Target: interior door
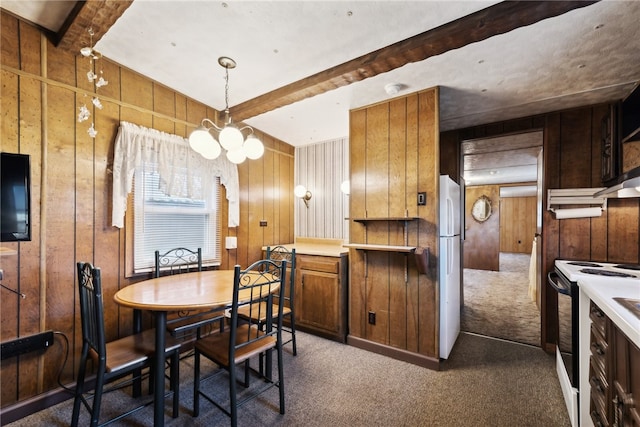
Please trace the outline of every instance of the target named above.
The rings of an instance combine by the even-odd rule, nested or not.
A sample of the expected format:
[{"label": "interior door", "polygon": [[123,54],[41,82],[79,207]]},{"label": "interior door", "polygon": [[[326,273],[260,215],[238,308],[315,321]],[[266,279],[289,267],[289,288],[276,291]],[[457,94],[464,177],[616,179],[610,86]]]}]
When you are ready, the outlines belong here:
[{"label": "interior door", "polygon": [[[482,186],[466,186],[465,215],[465,225],[464,268],[499,271],[500,232],[499,209],[499,185],[484,185]],[[491,204],[491,213],[488,219],[482,222],[477,221],[472,215],[472,211],[475,201],[483,196],[489,197]]]},{"label": "interior door", "polygon": [[542,223],[543,187],[543,151],[541,148],[537,158],[537,207],[536,212],[537,216],[536,223],[536,230],[534,242],[536,246],[535,256],[536,284],[536,303],[539,309],[540,307],[542,282],[543,278],[542,267]]}]

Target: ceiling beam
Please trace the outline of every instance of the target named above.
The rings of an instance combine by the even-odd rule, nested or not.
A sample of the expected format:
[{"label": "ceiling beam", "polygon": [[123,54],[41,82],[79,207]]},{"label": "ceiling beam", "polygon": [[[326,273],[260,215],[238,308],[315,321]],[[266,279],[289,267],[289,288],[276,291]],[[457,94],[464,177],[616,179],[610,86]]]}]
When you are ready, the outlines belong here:
[{"label": "ceiling beam", "polygon": [[236,121],[242,121],[313,96],[396,69],[408,63],[417,62],[512,30],[592,4],[598,1],[505,1],[393,44],[259,96],[230,108],[230,112]]},{"label": "ceiling beam", "polygon": [[[88,46],[92,41],[94,46],[131,4],[134,0],[92,0],[90,1],[78,1],[61,28],[54,36],[52,41],[58,48],[68,51],[78,53],[81,47]],[[93,30],[93,35],[92,39],[88,32],[89,27]]]}]

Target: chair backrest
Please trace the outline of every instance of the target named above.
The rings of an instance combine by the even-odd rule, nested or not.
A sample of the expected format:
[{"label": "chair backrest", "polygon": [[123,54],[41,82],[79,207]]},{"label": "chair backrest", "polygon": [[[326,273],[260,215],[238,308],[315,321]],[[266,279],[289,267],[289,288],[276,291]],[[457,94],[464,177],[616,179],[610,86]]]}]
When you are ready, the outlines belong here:
[{"label": "chair backrest", "polygon": [[[240,347],[244,346],[277,334],[279,336],[282,325],[282,314],[283,310],[279,310],[274,320],[272,307],[274,298],[283,298],[286,281],[287,264],[286,260],[279,262],[268,260],[261,260],[252,264],[246,270],[241,270],[239,264],[234,267],[234,280],[233,299],[230,314],[230,343],[241,343],[236,346],[230,345],[230,360],[234,360],[235,350]],[[266,317],[264,333],[258,331],[256,325],[246,328],[246,322],[237,314],[240,308],[249,311],[249,317],[256,318]],[[277,328],[271,327],[275,320]],[[241,333],[238,328],[244,324]],[[261,313],[264,309],[267,313]]]},{"label": "chair backrest", "polygon": [[289,251],[286,247],[279,245],[274,247],[267,247],[266,254],[266,259],[278,262],[282,261],[286,261],[289,269],[290,269],[288,281],[289,285],[284,295],[284,300],[289,302],[292,306],[294,299],[295,277],[295,265],[296,255],[295,248],[293,248]]},{"label": "chair backrest", "polygon": [[161,254],[157,249],[155,252],[155,266],[154,277],[159,277],[163,274],[168,275],[185,273],[193,271],[202,271],[202,252],[200,247],[195,251],[182,247],[178,247]]},{"label": "chair backrest", "polygon": [[101,280],[100,269],[94,267],[91,263],[77,262],[81,319],[83,342],[96,352],[101,363],[106,362],[106,343],[104,323],[103,300],[101,288]]}]

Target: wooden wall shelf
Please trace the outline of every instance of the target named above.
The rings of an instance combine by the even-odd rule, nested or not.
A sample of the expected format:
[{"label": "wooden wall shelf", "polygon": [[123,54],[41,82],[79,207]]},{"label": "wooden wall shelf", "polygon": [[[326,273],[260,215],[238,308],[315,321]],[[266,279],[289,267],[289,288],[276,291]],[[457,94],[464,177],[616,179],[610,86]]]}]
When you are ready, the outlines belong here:
[{"label": "wooden wall shelf", "polygon": [[357,249],[357,250],[374,251],[398,252],[403,253],[413,253],[416,249],[416,247],[408,246],[404,246],[382,245],[374,244],[352,243],[342,245],[345,247]]},{"label": "wooden wall shelf", "polygon": [[360,217],[356,218],[348,218],[355,222],[364,223],[374,221],[410,221],[417,220],[420,218],[418,217],[363,217]]}]

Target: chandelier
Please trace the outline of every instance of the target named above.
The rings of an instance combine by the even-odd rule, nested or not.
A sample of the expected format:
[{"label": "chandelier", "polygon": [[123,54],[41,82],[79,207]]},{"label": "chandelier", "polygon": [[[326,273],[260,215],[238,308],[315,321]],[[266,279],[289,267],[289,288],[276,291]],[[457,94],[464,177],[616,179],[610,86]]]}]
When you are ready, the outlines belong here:
[{"label": "chandelier", "polygon": [[[246,126],[239,128],[232,121],[229,111],[228,103],[229,75],[229,69],[236,68],[236,63],[233,59],[226,57],[220,57],[217,62],[225,69],[225,122],[222,128],[218,126],[212,121],[206,118],[202,119],[201,125],[192,132],[189,136],[189,144],[192,149],[200,154],[207,159],[216,159],[221,153],[223,148],[227,151],[226,155],[229,161],[238,164],[243,162],[246,158],[253,159],[258,159],[264,154],[264,147],[261,141],[253,134],[253,130],[250,126]],[[243,132],[248,131],[246,139]],[[217,132],[217,139],[213,133]]]}]

